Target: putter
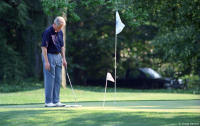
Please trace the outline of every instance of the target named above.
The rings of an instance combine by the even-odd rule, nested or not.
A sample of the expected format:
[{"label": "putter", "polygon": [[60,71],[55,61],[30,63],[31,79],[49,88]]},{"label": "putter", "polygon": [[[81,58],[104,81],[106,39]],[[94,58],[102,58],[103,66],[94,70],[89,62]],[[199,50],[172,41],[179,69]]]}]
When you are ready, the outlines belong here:
[{"label": "putter", "polygon": [[[72,91],[75,101],[76,104],[77,102],[77,98],[72,85],[68,72],[66,66],[65,68],[65,72],[66,70],[67,77],[69,81]],[[83,105],[65,105],[65,107],[81,107]]]}]

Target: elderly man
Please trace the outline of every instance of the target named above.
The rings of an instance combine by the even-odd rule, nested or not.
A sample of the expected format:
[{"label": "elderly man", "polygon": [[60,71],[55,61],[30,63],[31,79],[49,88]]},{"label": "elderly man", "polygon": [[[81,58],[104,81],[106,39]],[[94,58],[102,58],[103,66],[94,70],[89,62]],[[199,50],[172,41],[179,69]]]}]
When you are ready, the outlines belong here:
[{"label": "elderly man", "polygon": [[60,89],[61,77],[62,63],[66,68],[67,64],[65,57],[65,50],[63,40],[63,33],[61,30],[64,25],[65,25],[65,21],[63,17],[56,17],[54,21],[53,25],[50,26],[43,32],[42,37],[42,42],[41,46],[42,50],[42,54],[43,68],[44,76],[45,96],[45,107],[62,107],[66,105],[64,103],[63,105],[60,101],[59,94],[60,96]]}]

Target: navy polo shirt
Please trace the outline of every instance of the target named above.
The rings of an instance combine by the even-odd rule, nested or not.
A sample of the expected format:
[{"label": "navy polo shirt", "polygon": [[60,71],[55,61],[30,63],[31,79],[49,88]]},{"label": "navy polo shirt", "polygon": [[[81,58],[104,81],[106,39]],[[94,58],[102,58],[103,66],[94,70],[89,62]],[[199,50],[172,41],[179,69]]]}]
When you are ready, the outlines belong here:
[{"label": "navy polo shirt", "polygon": [[42,37],[42,42],[41,46],[43,47],[47,47],[47,53],[60,53],[61,51],[61,46],[62,48],[64,44],[63,43],[63,32],[60,30],[59,32],[55,32],[54,28],[52,27],[54,26],[51,26],[49,27],[43,32]]}]

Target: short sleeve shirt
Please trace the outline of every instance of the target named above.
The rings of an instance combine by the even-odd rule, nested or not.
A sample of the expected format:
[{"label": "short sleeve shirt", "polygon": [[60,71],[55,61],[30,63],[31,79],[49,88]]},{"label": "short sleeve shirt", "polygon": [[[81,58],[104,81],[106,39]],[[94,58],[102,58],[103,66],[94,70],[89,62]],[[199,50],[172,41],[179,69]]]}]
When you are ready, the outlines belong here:
[{"label": "short sleeve shirt", "polygon": [[47,47],[47,53],[59,53],[61,52],[61,48],[62,48],[64,44],[63,43],[63,32],[60,30],[59,32],[55,32],[54,28],[52,27],[54,26],[51,26],[49,27],[43,32],[42,37],[42,42],[41,46],[43,47]]}]

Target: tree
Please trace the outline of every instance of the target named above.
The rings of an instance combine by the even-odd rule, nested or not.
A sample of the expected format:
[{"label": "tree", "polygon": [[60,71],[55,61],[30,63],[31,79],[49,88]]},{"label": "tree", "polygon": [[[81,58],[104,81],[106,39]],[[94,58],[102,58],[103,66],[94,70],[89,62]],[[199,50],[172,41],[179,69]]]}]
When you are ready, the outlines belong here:
[{"label": "tree", "polygon": [[0,23],[1,27],[0,30],[1,34],[0,37],[1,43],[0,50],[0,70],[1,68],[0,76],[0,80],[6,81],[7,80],[14,80],[18,81],[22,79],[25,75],[26,74],[24,74],[26,70],[24,65],[25,61],[20,59],[22,59],[21,51],[22,52],[25,50],[19,46],[24,42],[19,40],[23,37],[19,32],[24,29],[28,17],[27,12],[28,14],[27,6],[24,1],[18,2],[20,1],[10,1],[2,0],[4,1],[0,1]]},{"label": "tree", "polygon": [[26,0],[2,0],[0,3],[0,26],[1,24],[0,30],[1,34],[0,36],[1,42],[0,67],[1,71],[0,72],[0,81],[3,80],[9,82],[21,81],[25,78],[38,78],[41,73],[40,58],[41,60],[40,50],[38,50],[41,37],[42,31],[44,24],[45,17],[41,9],[41,4],[39,0],[32,1]]},{"label": "tree", "polygon": [[[200,14],[200,2],[197,0],[183,0],[185,1],[179,0],[174,1],[154,0],[137,1],[135,0],[131,1],[125,0],[119,0],[122,4],[122,6],[118,6],[123,10],[124,9],[123,5],[127,6],[122,14],[126,15],[124,17],[128,23],[132,28],[129,29],[133,30],[137,30],[135,27],[143,25],[152,26],[157,29],[156,36],[148,40],[151,44],[152,56],[151,57],[154,63],[158,64],[157,68],[170,63],[174,69],[175,76],[181,76],[192,73],[195,74],[199,73],[199,63],[200,59],[199,55],[200,37],[200,28],[199,24]],[[131,52],[135,52],[132,49]]]},{"label": "tree", "polygon": [[199,62],[200,56],[199,58],[200,37],[199,38],[200,32],[200,27],[199,23],[200,15],[200,2],[196,0],[186,0],[184,1],[178,0],[174,1],[162,1],[162,2],[161,6],[154,6],[155,8],[154,9],[160,10],[156,12],[157,17],[154,20],[159,28],[159,33],[156,38],[152,41],[155,48],[154,53],[155,57],[156,57],[160,58],[163,63],[169,63],[174,64],[174,67],[177,68],[176,73],[177,71],[177,76],[183,76],[183,75],[192,73],[196,74],[200,71],[199,68]]}]

